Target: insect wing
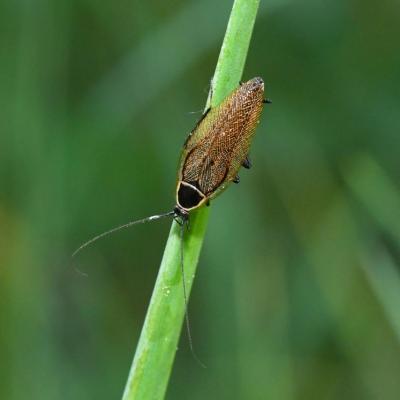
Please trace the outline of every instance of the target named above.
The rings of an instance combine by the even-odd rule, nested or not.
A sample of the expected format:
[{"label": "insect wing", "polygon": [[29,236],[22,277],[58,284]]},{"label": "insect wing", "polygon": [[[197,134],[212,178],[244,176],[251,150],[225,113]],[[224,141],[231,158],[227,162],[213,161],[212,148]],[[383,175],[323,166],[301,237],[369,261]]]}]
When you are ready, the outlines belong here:
[{"label": "insect wing", "polygon": [[264,87],[263,81],[259,78],[254,78],[240,86],[219,105],[211,109],[203,119],[199,122],[186,141],[181,160],[179,179],[196,185],[200,191],[210,198],[218,194],[220,189],[228,183],[235,179],[238,170],[248,154],[251,141],[263,107]]}]

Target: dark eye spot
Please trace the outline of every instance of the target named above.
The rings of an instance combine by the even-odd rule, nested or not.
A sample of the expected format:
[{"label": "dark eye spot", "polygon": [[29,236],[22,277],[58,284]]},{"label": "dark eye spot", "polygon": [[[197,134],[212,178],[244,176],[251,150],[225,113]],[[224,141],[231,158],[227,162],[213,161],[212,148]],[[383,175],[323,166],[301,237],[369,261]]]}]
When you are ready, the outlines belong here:
[{"label": "dark eye spot", "polygon": [[188,186],[184,185],[181,182],[178,192],[178,199],[179,205],[186,209],[192,208],[196,206],[200,203],[203,198],[196,190]]}]

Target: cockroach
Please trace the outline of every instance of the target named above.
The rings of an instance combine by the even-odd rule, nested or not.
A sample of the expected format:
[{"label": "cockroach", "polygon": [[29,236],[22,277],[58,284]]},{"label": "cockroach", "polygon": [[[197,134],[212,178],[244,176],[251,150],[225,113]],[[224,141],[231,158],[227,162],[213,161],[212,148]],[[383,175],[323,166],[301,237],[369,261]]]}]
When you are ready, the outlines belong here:
[{"label": "cockroach", "polygon": [[176,190],[176,205],[172,211],[138,220],[132,221],[103,233],[82,244],[73,254],[73,256],[85,247],[102,237],[121,229],[166,217],[173,217],[182,224],[188,222],[190,212],[204,205],[209,205],[211,200],[220,194],[231,182],[239,183],[238,169],[242,166],[248,170],[251,166],[248,154],[250,146],[264,103],[270,103],[269,99],[264,99],[264,82],[259,76],[243,83],[236,89],[217,106],[207,109],[187,138],[184,144],[180,161]]},{"label": "cockroach", "polygon": [[[264,98],[264,82],[259,76],[239,85],[235,90],[218,105],[207,109],[187,138],[184,144],[180,160],[176,189],[176,204],[172,211],[138,220],[132,221],[103,233],[82,244],[73,254],[74,257],[80,250],[97,240],[113,232],[138,224],[160,219],[166,217],[173,217],[181,226],[181,264],[185,305],[187,305],[183,263],[183,226],[189,222],[189,216],[192,211],[206,205],[228,187],[231,182],[239,183],[238,171],[242,167],[249,169],[251,165],[248,154],[251,142],[255,132],[264,104],[271,102]],[[186,311],[186,320],[190,347],[194,356],[190,332],[188,315]]]}]

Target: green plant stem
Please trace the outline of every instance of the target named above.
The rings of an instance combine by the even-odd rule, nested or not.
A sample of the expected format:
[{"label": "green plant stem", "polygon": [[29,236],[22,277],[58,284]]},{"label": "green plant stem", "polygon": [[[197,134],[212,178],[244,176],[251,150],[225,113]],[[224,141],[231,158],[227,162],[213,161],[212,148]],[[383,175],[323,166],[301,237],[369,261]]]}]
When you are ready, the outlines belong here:
[{"label": "green plant stem", "polygon": [[[181,268],[180,261],[180,227],[177,223],[173,222],[164,253],[159,272],[129,375],[123,396],[123,400],[135,400],[160,399],[164,398],[174,359],[185,313],[185,305],[183,297]],[[241,78],[260,0],[235,0],[233,6],[212,83],[212,94],[209,98],[207,105],[215,106],[221,102],[238,84]],[[185,285],[189,296],[195,273],[198,260],[206,229],[209,213],[209,208],[205,207],[191,214],[190,219],[190,231],[186,232],[183,244],[184,250]]]}]

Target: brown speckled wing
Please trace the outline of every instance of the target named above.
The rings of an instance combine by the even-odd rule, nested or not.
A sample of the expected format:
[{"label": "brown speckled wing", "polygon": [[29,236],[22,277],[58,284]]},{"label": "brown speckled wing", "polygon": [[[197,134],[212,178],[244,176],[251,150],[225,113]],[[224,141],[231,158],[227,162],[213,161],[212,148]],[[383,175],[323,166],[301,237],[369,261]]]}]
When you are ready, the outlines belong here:
[{"label": "brown speckled wing", "polygon": [[182,155],[179,179],[196,185],[201,192],[210,197],[216,194],[223,184],[231,182],[235,177],[244,160],[248,154],[250,145],[263,107],[264,85],[261,78],[254,78],[240,86],[234,91],[219,105],[211,109],[193,130],[187,140]]}]

